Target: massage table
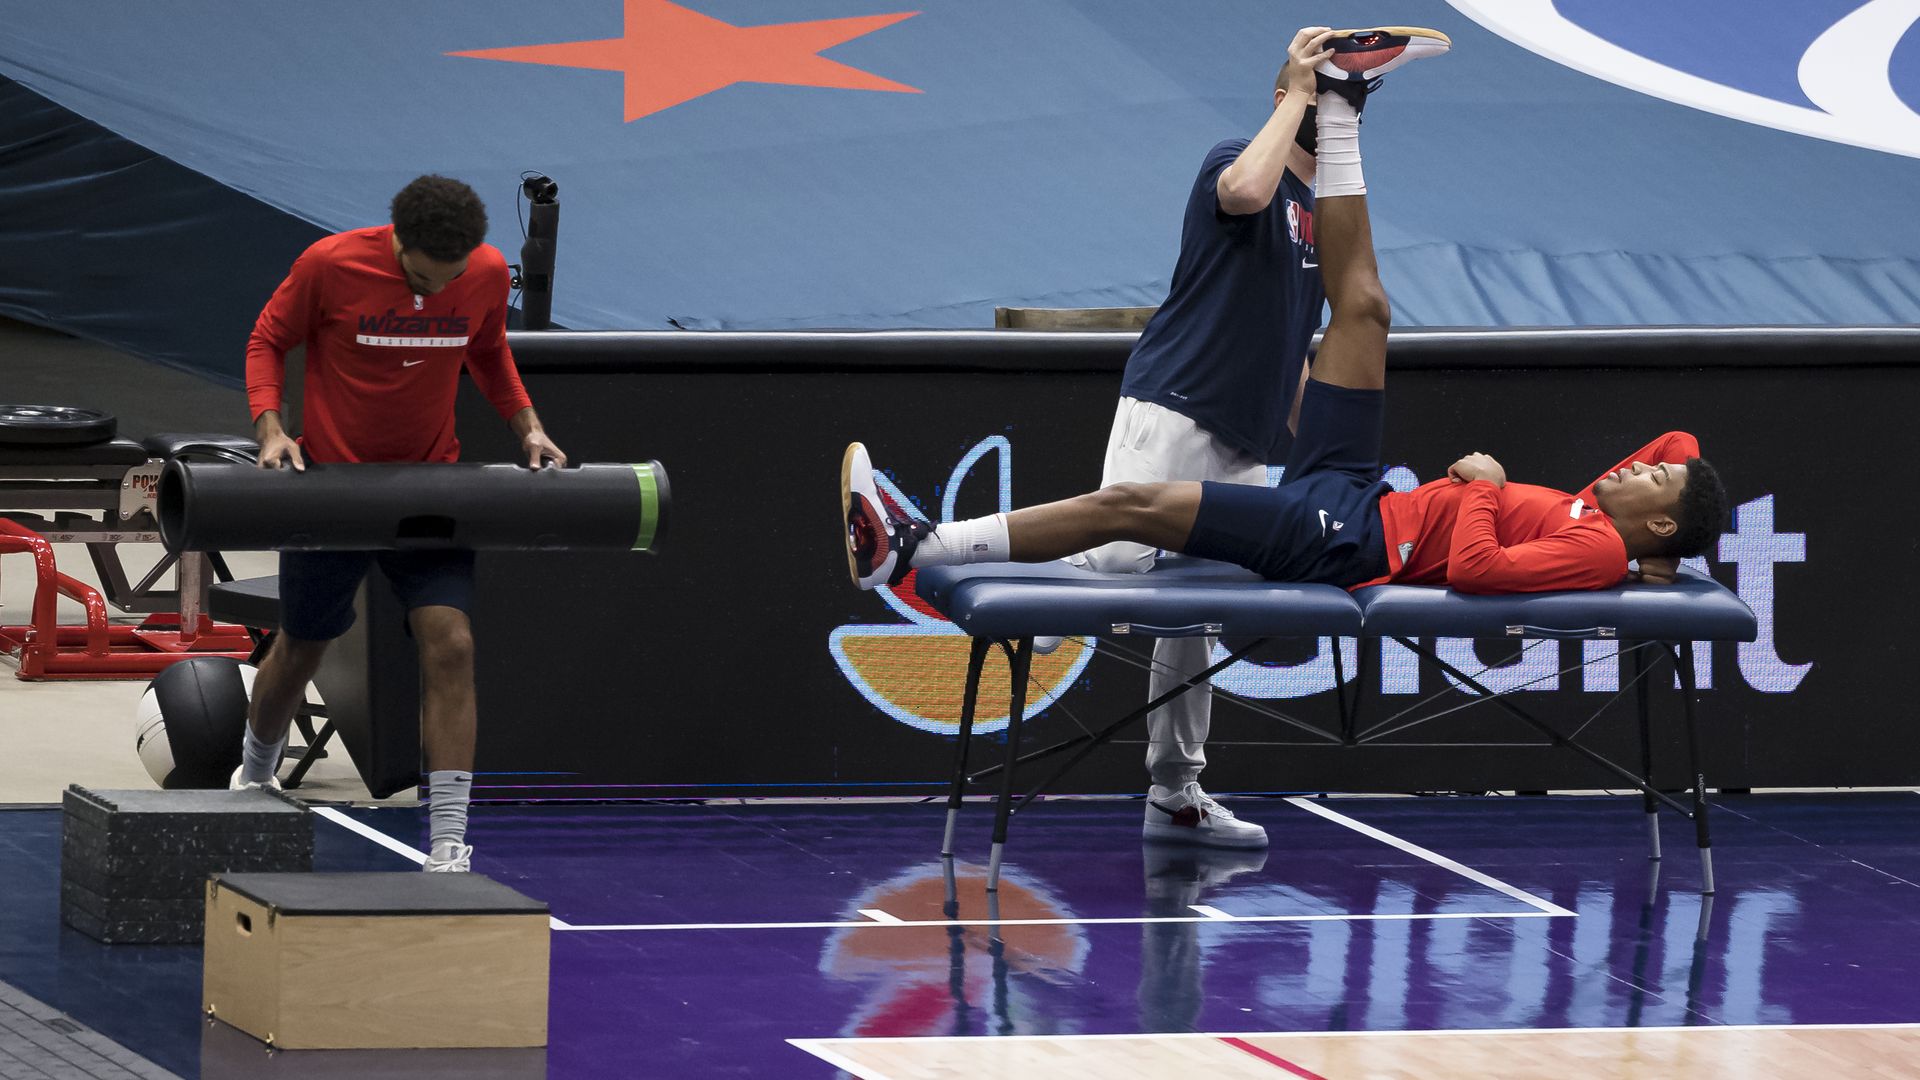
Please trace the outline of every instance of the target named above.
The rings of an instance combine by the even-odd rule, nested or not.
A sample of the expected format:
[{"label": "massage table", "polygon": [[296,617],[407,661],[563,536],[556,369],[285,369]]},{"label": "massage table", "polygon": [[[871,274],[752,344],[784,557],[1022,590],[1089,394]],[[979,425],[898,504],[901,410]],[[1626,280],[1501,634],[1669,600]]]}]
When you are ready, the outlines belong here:
[{"label": "massage table", "polygon": [[[956,821],[966,786],[1000,774],[988,875],[989,888],[996,888],[1011,816],[1116,733],[1251,653],[1271,637],[1318,637],[1392,640],[1435,664],[1474,695],[1473,704],[1499,707],[1642,793],[1654,860],[1661,857],[1656,815],[1663,804],[1693,822],[1702,864],[1702,893],[1714,892],[1706,786],[1699,764],[1693,642],[1755,641],[1759,630],[1754,613],[1732,591],[1707,577],[1685,571],[1670,585],[1627,583],[1608,590],[1485,596],[1431,587],[1385,585],[1350,592],[1333,586],[1270,582],[1236,566],[1183,558],[1164,558],[1147,574],[1099,574],[1063,562],[926,568],[917,574],[917,593],[972,639],[951,779],[942,855],[952,857]],[[1633,658],[1640,733],[1640,766],[1637,771],[1603,756],[1579,740],[1584,724],[1571,732],[1535,717],[1504,692],[1450,663],[1422,641],[1437,638],[1618,641],[1620,656]],[[1235,643],[1217,663],[1104,727],[1021,755],[1033,639],[1037,637],[1225,637]],[[1686,802],[1653,787],[1648,677],[1663,656],[1678,675],[1692,782]],[[1011,696],[1004,763],[969,775],[968,756],[983,664],[997,645],[1010,665]],[[1340,648],[1332,649],[1341,745],[1365,745],[1376,730],[1359,728],[1359,678],[1350,697]],[[1018,798],[1014,778],[1019,766],[1065,752],[1067,759]]]}]

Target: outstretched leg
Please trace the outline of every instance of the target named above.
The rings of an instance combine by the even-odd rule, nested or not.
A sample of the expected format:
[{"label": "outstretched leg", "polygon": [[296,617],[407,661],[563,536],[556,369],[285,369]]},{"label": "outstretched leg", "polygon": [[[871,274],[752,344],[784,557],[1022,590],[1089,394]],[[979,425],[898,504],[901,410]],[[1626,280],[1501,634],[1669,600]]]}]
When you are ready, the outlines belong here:
[{"label": "outstretched leg", "polygon": [[1118,484],[1066,500],[1018,510],[1006,515],[1010,562],[1045,562],[1117,540],[1138,543],[1153,549],[1180,551],[1191,532],[1199,504],[1201,484],[1194,481]]}]

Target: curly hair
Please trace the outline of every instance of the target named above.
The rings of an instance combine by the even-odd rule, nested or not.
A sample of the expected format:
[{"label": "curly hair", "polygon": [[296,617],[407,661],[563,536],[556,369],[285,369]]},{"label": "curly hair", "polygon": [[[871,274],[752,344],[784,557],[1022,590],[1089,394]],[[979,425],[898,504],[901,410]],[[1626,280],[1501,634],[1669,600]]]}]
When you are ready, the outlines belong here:
[{"label": "curly hair", "polygon": [[1687,479],[1671,514],[1677,525],[1675,533],[1666,539],[1660,555],[1677,558],[1705,555],[1714,547],[1728,521],[1728,495],[1717,470],[1705,459],[1693,457],[1686,460]]},{"label": "curly hair", "polygon": [[474,190],[461,181],[437,175],[424,175],[409,183],[391,201],[391,215],[396,234],[403,248],[418,251],[438,262],[455,262],[465,258],[485,240],[488,223],[484,205]]}]

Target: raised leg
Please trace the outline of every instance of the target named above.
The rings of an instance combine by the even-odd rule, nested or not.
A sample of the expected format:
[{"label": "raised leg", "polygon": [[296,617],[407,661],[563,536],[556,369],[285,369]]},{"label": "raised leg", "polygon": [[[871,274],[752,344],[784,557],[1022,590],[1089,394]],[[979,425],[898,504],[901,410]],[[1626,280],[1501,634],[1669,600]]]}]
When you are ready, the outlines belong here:
[{"label": "raised leg", "polygon": [[1385,384],[1387,332],[1390,324],[1390,305],[1379,279],[1365,195],[1351,195],[1318,199],[1315,210],[1316,245],[1331,316],[1311,368],[1312,380],[1355,389],[1383,389]]},{"label": "raised leg", "polygon": [[271,744],[284,738],[298,708],[305,700],[306,687],[317,671],[330,643],[299,640],[278,632],[273,637],[256,675],[250,706],[249,724],[260,742]]},{"label": "raised leg", "polygon": [[986,889],[991,893],[997,893],[999,875],[1014,798],[1015,762],[1018,756],[1020,736],[1025,708],[1027,684],[1032,651],[1032,637],[1026,637],[1013,644],[1009,654],[1011,685],[1009,723],[1007,731],[1007,765],[1003,771],[1001,792],[997,803]]},{"label": "raised leg", "polygon": [[990,639],[975,637],[972,641],[963,699],[963,706],[957,734],[954,763],[941,855],[950,860],[954,855],[954,841],[958,814],[962,806],[969,749],[976,709],[979,683],[985,659],[992,645]]}]

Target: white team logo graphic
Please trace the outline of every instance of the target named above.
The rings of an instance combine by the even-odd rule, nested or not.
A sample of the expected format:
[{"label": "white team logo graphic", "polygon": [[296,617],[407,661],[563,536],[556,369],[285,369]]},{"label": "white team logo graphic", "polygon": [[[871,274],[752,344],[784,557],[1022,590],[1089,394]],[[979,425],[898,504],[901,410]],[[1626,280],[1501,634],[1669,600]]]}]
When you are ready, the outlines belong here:
[{"label": "white team logo graphic", "polygon": [[[1920,116],[1907,102],[1920,102],[1911,61],[1895,65],[1897,47],[1920,18],[1920,0],[1867,0],[1809,38],[1803,7],[1786,3],[1745,5],[1736,40],[1708,22],[1673,24],[1679,13],[1662,5],[1542,0],[1449,0],[1452,6],[1496,34],[1560,64],[1655,97],[1762,126],[1911,157],[1920,157]],[[1798,57],[1793,69],[1766,60],[1775,56]],[[1663,21],[1659,27],[1645,25],[1653,17]]]}]

